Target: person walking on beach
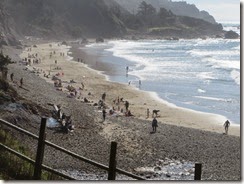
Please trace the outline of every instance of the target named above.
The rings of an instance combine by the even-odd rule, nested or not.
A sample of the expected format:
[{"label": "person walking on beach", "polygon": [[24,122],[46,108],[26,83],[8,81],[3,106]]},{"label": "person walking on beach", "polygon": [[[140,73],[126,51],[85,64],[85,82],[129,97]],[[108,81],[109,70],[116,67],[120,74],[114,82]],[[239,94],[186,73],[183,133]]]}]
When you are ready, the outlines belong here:
[{"label": "person walking on beach", "polygon": [[147,111],[147,115],[146,119],[150,118],[149,117],[150,112],[148,108]]},{"label": "person walking on beach", "polygon": [[125,105],[126,111],[128,111],[129,106],[129,102],[127,101],[126,100]]},{"label": "person walking on beach", "polygon": [[156,131],[156,129],[158,125],[157,126],[158,123],[156,118],[154,118],[152,122],[153,133],[157,132]]},{"label": "person walking on beach", "polygon": [[105,101],[106,95],[105,91],[102,95],[102,100]]},{"label": "person walking on beach", "polygon": [[227,120],[224,124],[225,130],[225,134],[228,135],[228,131],[230,124],[231,123]]},{"label": "person walking on beach", "polygon": [[102,112],[103,116],[103,121],[105,121],[106,117],[106,112],[105,107]]},{"label": "person walking on beach", "polygon": [[23,78],[21,78],[20,81],[20,87],[24,86],[23,85]]},{"label": "person walking on beach", "polygon": [[13,83],[13,81],[14,73],[11,73],[10,78]]},{"label": "person walking on beach", "polygon": [[126,69],[126,74],[128,74],[129,68],[129,66],[127,66]]}]

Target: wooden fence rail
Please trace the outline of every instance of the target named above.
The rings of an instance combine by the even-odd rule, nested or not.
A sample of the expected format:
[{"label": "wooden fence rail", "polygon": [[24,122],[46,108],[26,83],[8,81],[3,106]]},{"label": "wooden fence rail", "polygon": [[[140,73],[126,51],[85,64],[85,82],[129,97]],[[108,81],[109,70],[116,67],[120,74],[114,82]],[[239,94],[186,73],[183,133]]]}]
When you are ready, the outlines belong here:
[{"label": "wooden fence rail", "polygon": [[[30,158],[10,148],[6,146],[1,143],[0,144],[0,148],[2,148],[11,153],[28,162],[33,165],[35,165],[35,160],[33,160]],[[42,169],[43,169],[57,175],[66,179],[72,180],[76,180],[74,178],[64,174],[53,169],[52,168],[45,165],[42,165]]]},{"label": "wooden fence rail", "polygon": [[[104,170],[109,171],[110,168],[107,166],[97,162],[84,157],[77,154],[59,146],[55,144],[50,142],[43,139],[43,142],[47,145],[54,148],[71,156],[75,158],[90,164]],[[0,123],[1,123],[27,135],[35,139],[39,140],[39,138],[38,136],[27,131],[19,127],[8,122],[4,120],[0,119]],[[116,172],[127,176],[138,180],[145,180],[145,179],[134,174],[128,172],[124,170],[118,168],[114,168]],[[40,167],[36,172],[36,174],[34,177],[35,179],[40,178],[40,175],[37,174],[38,171],[39,174],[40,172]],[[46,122],[45,119],[42,119],[42,123]],[[42,127],[40,131],[41,132],[43,133]],[[43,152],[43,150],[39,151],[42,152]],[[39,168],[40,166],[40,164],[39,162]],[[41,157],[39,156],[38,156],[39,158]],[[43,127],[45,127],[44,125]]]},{"label": "wooden fence rail", "polygon": [[[138,180],[145,180],[145,179],[141,177],[121,169],[117,168],[116,167],[116,155],[117,143],[112,141],[111,145],[110,156],[110,160],[109,167],[107,166],[79,155],[57,145],[45,140],[45,136],[46,120],[47,119],[43,118],[41,123],[41,127],[39,135],[39,138],[38,136],[27,131],[8,122],[4,120],[0,119],[0,123],[1,123],[27,135],[33,138],[38,140],[38,146],[36,158],[36,161],[33,160],[11,149],[0,143],[0,147],[5,149],[15,155],[35,165],[34,178],[35,179],[40,179],[41,174],[41,170],[44,169],[50,172],[62,177],[66,179],[75,180],[75,179],[51,168],[42,164],[42,160],[44,155],[44,145],[47,145],[67,154],[75,158],[90,164],[104,170],[108,171],[108,180],[115,180],[116,178],[116,172],[127,176]],[[202,164],[196,162],[195,167],[195,173],[194,180],[201,180]]]}]

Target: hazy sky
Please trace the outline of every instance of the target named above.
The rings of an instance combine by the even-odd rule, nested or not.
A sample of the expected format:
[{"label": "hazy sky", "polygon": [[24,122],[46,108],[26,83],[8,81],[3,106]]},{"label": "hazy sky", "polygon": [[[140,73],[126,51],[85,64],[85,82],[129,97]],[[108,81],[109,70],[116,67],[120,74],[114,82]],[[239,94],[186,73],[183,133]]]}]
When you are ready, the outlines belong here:
[{"label": "hazy sky", "polygon": [[[205,10],[211,14],[215,18],[217,22],[226,21],[236,21],[234,22],[240,21],[240,1],[236,0],[183,0],[190,4],[195,4],[198,9],[201,10]],[[182,1],[180,0],[172,0],[175,1]]]}]

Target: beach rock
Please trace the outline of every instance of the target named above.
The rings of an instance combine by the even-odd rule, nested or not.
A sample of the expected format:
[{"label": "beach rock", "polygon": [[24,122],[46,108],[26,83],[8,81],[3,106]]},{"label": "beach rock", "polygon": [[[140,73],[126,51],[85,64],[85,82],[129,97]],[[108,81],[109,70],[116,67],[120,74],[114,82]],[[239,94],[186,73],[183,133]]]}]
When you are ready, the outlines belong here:
[{"label": "beach rock", "polygon": [[104,41],[105,40],[101,37],[97,38],[96,39],[96,43],[103,43]]},{"label": "beach rock", "polygon": [[154,168],[154,170],[155,172],[163,170],[161,168],[161,167],[158,166]]},{"label": "beach rock", "polygon": [[232,31],[228,31],[227,33],[226,31],[225,37],[224,35],[225,39],[238,39],[239,38],[239,34],[235,33],[237,32]]},{"label": "beach rock", "polygon": [[167,172],[166,177],[170,178],[172,176],[168,173]]},{"label": "beach rock", "polygon": [[148,179],[149,179],[153,176],[149,175],[144,176]]},{"label": "beach rock", "polygon": [[68,45],[66,41],[64,41],[60,44],[62,45],[66,45],[67,46]]},{"label": "beach rock", "polygon": [[81,42],[81,44],[87,44],[88,42],[89,41],[85,38],[83,38]]}]

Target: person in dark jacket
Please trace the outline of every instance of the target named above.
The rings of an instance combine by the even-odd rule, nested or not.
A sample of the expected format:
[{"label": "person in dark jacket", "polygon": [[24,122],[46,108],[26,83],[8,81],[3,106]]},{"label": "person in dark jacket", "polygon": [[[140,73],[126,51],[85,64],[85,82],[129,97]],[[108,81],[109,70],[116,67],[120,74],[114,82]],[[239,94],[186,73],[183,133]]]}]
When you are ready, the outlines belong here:
[{"label": "person in dark jacket", "polygon": [[156,131],[156,129],[158,125],[157,119],[155,117],[152,122],[152,126],[154,134]]}]

